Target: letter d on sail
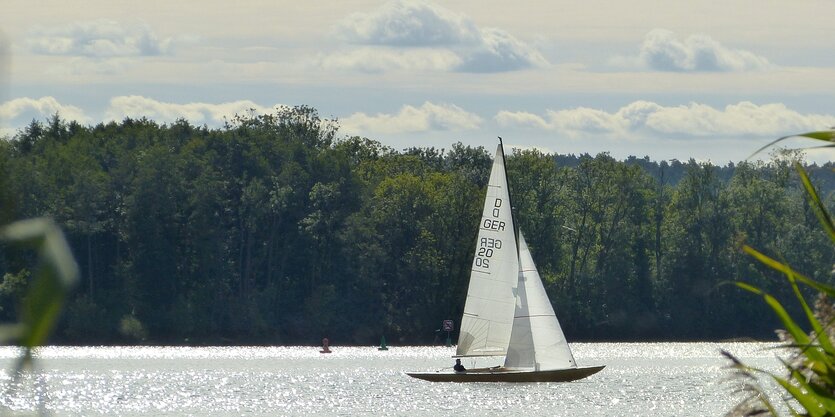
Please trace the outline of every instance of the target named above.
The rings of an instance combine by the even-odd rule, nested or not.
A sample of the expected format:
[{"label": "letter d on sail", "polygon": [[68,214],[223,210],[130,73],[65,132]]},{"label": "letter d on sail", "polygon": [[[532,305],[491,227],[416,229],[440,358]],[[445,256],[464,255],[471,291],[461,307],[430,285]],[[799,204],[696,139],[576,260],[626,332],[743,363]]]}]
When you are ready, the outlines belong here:
[{"label": "letter d on sail", "polygon": [[500,209],[498,208],[502,206],[502,201],[500,198],[496,198],[494,202],[494,207],[492,211],[493,217],[499,217],[500,213]]}]

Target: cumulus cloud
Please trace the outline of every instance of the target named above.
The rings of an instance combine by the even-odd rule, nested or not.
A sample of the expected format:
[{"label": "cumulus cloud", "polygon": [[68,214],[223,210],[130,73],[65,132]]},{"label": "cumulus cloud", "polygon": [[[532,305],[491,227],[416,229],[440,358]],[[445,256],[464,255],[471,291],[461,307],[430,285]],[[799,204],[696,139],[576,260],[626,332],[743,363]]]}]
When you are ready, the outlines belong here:
[{"label": "cumulus cloud", "polygon": [[355,71],[370,73],[382,73],[387,71],[396,70],[447,71],[455,68],[461,65],[462,61],[460,57],[450,51],[434,49],[425,49],[405,51],[385,48],[361,48],[332,54],[320,57],[319,65],[326,69],[347,69]]},{"label": "cumulus cloud", "polygon": [[[742,71],[753,71],[766,69],[772,66],[766,58],[745,50],[728,48],[710,37],[702,34],[695,34],[683,39],[678,39],[673,32],[662,29],[655,29],[646,35],[640,49],[639,55],[633,59],[643,66],[652,70],[680,72],[693,71],[715,71],[719,72]],[[630,59],[617,58],[621,63]]]},{"label": "cumulus cloud", "polygon": [[31,98],[17,98],[0,104],[0,119],[5,123],[19,126],[27,123],[32,120],[43,120],[57,114],[63,119],[68,120],[74,120],[80,123],[89,123],[90,119],[81,108],[75,106],[62,104],[54,97],[48,96],[35,99]]},{"label": "cumulus cloud", "polygon": [[399,0],[388,2],[373,13],[355,13],[351,15],[339,25],[338,32],[347,40],[354,43],[399,46],[444,46],[454,44],[475,42],[479,37],[479,30],[471,20],[461,15],[430,3],[414,1]]},{"label": "cumulus cloud", "polygon": [[143,24],[129,25],[110,20],[93,20],[95,21],[78,22],[63,26],[46,28],[42,27],[37,27],[30,32],[25,41],[26,48],[34,53],[45,55],[80,56],[99,58],[145,56],[152,56],[166,53],[171,45],[171,39],[159,39],[156,35],[148,26]]},{"label": "cumulus cloud", "polygon": [[[119,96],[111,99],[103,120],[121,121],[125,118],[140,118],[145,117],[160,123],[170,123],[182,118],[194,124],[203,124],[218,127],[236,115],[259,114],[268,114],[281,104],[270,107],[265,107],[248,100],[242,100],[215,104],[202,102],[180,104],[160,101],[140,96]],[[64,120],[73,120],[85,125],[100,121],[89,116],[81,108],[71,105],[63,104],[53,97],[42,97],[37,99],[29,98],[18,98],[0,104],[0,120],[3,124],[13,128],[23,127],[32,120],[45,120],[57,113]]]},{"label": "cumulus cloud", "polygon": [[628,138],[642,135],[689,138],[694,137],[728,136],[737,137],[777,137],[788,133],[823,129],[835,125],[835,115],[802,114],[779,103],[759,105],[745,101],[718,109],[704,104],[692,103],[686,105],[666,107],[648,101],[635,101],[613,113],[588,108],[578,108],[566,110],[548,110],[544,116],[525,112],[501,111],[494,117],[498,124],[505,127],[519,127],[560,132],[570,137],[581,137],[597,135],[619,138]]},{"label": "cumulus cloud", "polygon": [[508,33],[498,29],[484,29],[482,33],[481,42],[470,50],[463,52],[464,62],[457,68],[462,72],[498,72],[523,69],[534,67],[543,67],[548,64],[547,60],[536,50],[530,46],[520,41]]},{"label": "cumulus cloud", "polygon": [[[349,16],[339,25],[337,32],[342,38],[352,43],[370,46],[390,48],[407,48],[400,51],[396,63],[407,65],[397,69],[440,69],[464,72],[503,72],[545,66],[549,63],[536,49],[502,30],[490,28],[479,28],[471,19],[429,2],[406,0],[393,0],[371,13],[356,13]],[[379,56],[366,54],[374,68],[396,68],[390,65],[392,53]],[[447,66],[420,64],[420,60],[427,55],[427,49],[435,49],[434,56],[445,57],[443,61]],[[334,59],[328,62],[334,64],[354,64]],[[355,65],[347,65],[341,68],[354,69],[363,69]],[[456,59],[447,59],[452,54]]]},{"label": "cumulus cloud", "polygon": [[364,113],[356,113],[340,120],[340,124],[346,131],[357,134],[364,133],[408,133],[438,130],[449,131],[456,131],[477,129],[482,121],[480,117],[464,110],[457,106],[449,104],[437,104],[426,102],[419,107],[406,105],[396,114],[384,114],[368,115]]},{"label": "cumulus cloud", "polygon": [[121,120],[127,117],[134,118],[146,117],[157,122],[172,122],[178,119],[184,119],[196,124],[219,125],[236,115],[248,114],[253,111],[257,114],[266,114],[271,112],[272,108],[261,106],[249,100],[245,100],[216,104],[199,102],[182,104],[164,102],[140,96],[119,96],[111,99],[109,107],[106,113],[109,120]]}]

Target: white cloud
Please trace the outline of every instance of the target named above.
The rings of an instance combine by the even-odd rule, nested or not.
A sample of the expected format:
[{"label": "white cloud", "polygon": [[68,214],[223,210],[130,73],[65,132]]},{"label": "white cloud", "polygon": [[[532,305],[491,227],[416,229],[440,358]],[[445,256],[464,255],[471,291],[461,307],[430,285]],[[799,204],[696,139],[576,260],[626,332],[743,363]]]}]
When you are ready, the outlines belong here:
[{"label": "white cloud", "polygon": [[536,50],[530,46],[520,41],[508,33],[498,29],[484,29],[482,33],[481,43],[467,51],[462,51],[465,61],[457,68],[462,72],[499,72],[538,67],[544,67],[548,65],[547,60]]},{"label": "white cloud", "polygon": [[554,130],[550,123],[542,117],[532,113],[526,112],[514,112],[502,110],[494,117],[500,126],[507,127],[518,127],[542,130]]},{"label": "white cloud", "polygon": [[757,105],[750,102],[741,102],[736,104],[727,106],[723,109],[715,109],[709,106],[695,103],[685,106],[662,108],[648,117],[646,126],[657,132],[698,136],[726,135],[739,136],[751,135],[758,136],[776,136],[794,132],[825,129],[835,124],[835,115],[801,114],[780,103]]},{"label": "white cloud", "polygon": [[348,51],[336,53],[320,57],[318,64],[325,69],[350,70],[371,73],[379,73],[396,70],[445,71],[453,69],[461,65],[462,59],[448,50],[427,48],[405,51],[386,48],[361,48]]},{"label": "white cloud", "polygon": [[25,42],[26,47],[33,53],[45,55],[80,56],[100,58],[142,56],[152,56],[166,53],[171,45],[171,39],[158,39],[156,34],[145,24],[127,25],[111,20],[102,19],[92,21],[78,22],[63,26],[46,28],[42,27],[37,27],[30,31]]},{"label": "white cloud", "polygon": [[464,110],[457,106],[449,104],[437,104],[426,102],[419,107],[406,105],[396,114],[386,114],[368,115],[364,113],[355,113],[339,121],[344,130],[352,134],[381,133],[409,133],[441,130],[446,131],[472,130],[478,128],[482,121],[480,117]]},{"label": "white cloud", "polygon": [[121,120],[127,117],[134,118],[146,117],[160,123],[176,121],[178,119],[184,119],[195,124],[206,124],[212,126],[219,126],[226,120],[236,115],[248,114],[253,111],[257,114],[270,114],[273,108],[261,106],[249,100],[245,100],[216,104],[198,102],[194,103],[180,104],[163,102],[140,96],[119,96],[111,99],[106,118],[113,120]]},{"label": "white cloud", "polygon": [[[401,65],[383,65],[386,69],[449,70],[464,72],[500,72],[547,66],[548,62],[536,49],[503,30],[491,28],[479,28],[471,19],[429,2],[405,0],[393,0],[371,13],[354,13],[342,22],[337,31],[342,38],[356,44],[392,48],[407,48],[399,53],[396,63]],[[380,58],[364,53],[370,60],[371,64],[357,65],[355,61],[345,62],[344,55],[327,60],[333,64],[348,64],[340,68],[365,70],[369,65],[377,71],[381,70]],[[442,66],[420,63],[428,47],[434,48],[437,56],[445,56]],[[446,55],[453,55],[456,59],[449,59]],[[392,52],[383,52],[391,58]],[[445,54],[440,54],[437,50],[444,50]]]},{"label": "white cloud", "polygon": [[[279,104],[272,107],[265,107],[248,100],[242,100],[216,104],[199,102],[182,104],[164,102],[140,96],[118,96],[111,99],[103,120],[121,121],[125,118],[140,118],[145,117],[159,123],[170,123],[182,118],[194,124],[205,124],[212,127],[220,127],[223,123],[236,115],[261,114],[271,114]],[[0,104],[0,121],[9,128],[21,128],[33,120],[44,121],[56,113],[64,120],[73,120],[83,124],[97,123],[103,119],[94,120],[79,107],[63,104],[53,97],[43,97],[38,99],[26,98],[19,98]]]},{"label": "white cloud", "polygon": [[570,137],[586,137],[600,135],[612,138],[632,138],[637,136],[694,137],[778,137],[786,134],[828,128],[835,125],[835,115],[802,114],[779,103],[759,105],[745,101],[719,109],[703,104],[695,103],[679,106],[665,107],[648,101],[635,101],[613,113],[595,109],[579,108],[564,110],[549,110],[542,116],[526,112],[501,111],[494,117],[498,124],[504,127],[518,127],[560,132]]},{"label": "white cloud", "polygon": [[61,104],[58,100],[50,96],[35,99],[31,98],[17,98],[0,104],[0,120],[13,126],[21,126],[26,124],[32,120],[43,120],[57,114],[63,119],[68,120],[74,120],[80,123],[89,123],[90,119],[81,108],[74,106]]},{"label": "white cloud", "polygon": [[673,32],[662,29],[656,29],[649,32],[645,37],[640,49],[637,59],[644,66],[653,70],[662,71],[747,71],[767,69],[772,66],[767,59],[748,51],[729,48],[703,34],[694,34],[682,40],[678,39]]},{"label": "white cloud", "polygon": [[479,30],[470,19],[431,3],[405,0],[395,0],[385,4],[373,13],[354,13],[341,23],[337,32],[347,40],[354,43],[363,44],[399,46],[436,46],[475,42],[479,37]]},{"label": "white cloud", "polygon": [[513,127],[511,126],[557,131],[572,137],[599,135],[621,136],[628,129],[628,121],[617,114],[612,114],[599,110],[581,107],[569,110],[547,110],[545,117],[525,112],[517,112],[501,111],[494,117],[501,127]]},{"label": "white cloud", "polygon": [[765,58],[749,51],[729,48],[708,36],[703,34],[694,34],[684,39],[678,39],[673,32],[662,29],[656,29],[647,33],[642,43],[638,54],[631,56],[616,56],[609,59],[609,64],[618,67],[634,69],[648,69],[656,71],[677,72],[735,72],[760,71],[776,67]]}]

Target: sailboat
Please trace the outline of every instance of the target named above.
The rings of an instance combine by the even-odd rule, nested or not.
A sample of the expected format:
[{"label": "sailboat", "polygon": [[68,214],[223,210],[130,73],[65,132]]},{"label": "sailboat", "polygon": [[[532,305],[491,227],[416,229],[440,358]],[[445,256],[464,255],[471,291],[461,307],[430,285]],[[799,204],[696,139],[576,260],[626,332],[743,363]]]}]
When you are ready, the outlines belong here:
[{"label": "sailboat", "polygon": [[409,376],[433,382],[564,382],[585,378],[602,370],[606,365],[584,366],[577,365],[543,285],[523,235],[514,222],[506,172],[503,145],[500,139],[492,167],[480,225],[455,357],[504,356],[504,364],[499,366],[469,369],[464,372],[455,372],[448,369],[434,372],[406,372]]}]

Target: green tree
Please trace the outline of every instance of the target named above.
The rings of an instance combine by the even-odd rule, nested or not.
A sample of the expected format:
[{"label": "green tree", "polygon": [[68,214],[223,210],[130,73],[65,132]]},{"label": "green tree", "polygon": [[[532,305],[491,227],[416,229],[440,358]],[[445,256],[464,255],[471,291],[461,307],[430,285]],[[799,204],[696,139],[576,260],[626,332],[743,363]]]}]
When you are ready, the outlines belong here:
[{"label": "green tree", "polygon": [[732,232],[728,202],[723,196],[724,187],[717,177],[715,167],[708,163],[697,163],[691,159],[686,175],[674,192],[671,202],[672,213],[668,216],[668,254],[665,261],[668,308],[673,326],[670,330],[680,337],[706,337],[716,324],[715,305],[712,295],[717,285],[731,276],[730,253],[732,246]]}]

